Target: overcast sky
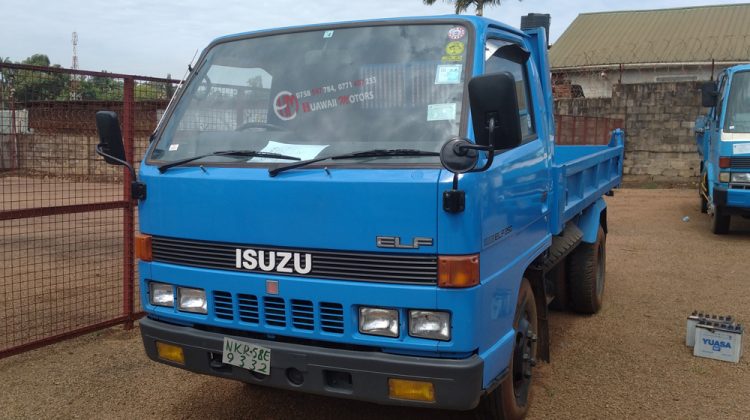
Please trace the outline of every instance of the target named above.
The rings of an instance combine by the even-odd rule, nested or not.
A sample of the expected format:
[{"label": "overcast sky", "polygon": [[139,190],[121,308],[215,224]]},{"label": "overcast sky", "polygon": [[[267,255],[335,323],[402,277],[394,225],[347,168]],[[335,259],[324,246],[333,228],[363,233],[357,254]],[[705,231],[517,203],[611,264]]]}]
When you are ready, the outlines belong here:
[{"label": "overcast sky", "polygon": [[[53,62],[69,68],[72,63],[71,33],[78,31],[79,68],[162,77],[168,73],[181,78],[196,49],[202,50],[212,39],[226,34],[284,26],[386,17],[450,14],[454,11],[445,1],[426,7],[421,0],[296,0],[180,0],[23,0],[19,1],[1,0],[2,19],[0,23],[0,56],[19,61],[35,53],[46,53]],[[516,26],[520,24],[520,17],[531,12],[551,14],[551,39],[556,40],[579,13],[604,11],[666,8],[716,4],[720,1],[702,0],[523,0],[505,0],[501,6],[485,8],[485,16]],[[749,0],[721,0],[721,3],[743,3]]]}]

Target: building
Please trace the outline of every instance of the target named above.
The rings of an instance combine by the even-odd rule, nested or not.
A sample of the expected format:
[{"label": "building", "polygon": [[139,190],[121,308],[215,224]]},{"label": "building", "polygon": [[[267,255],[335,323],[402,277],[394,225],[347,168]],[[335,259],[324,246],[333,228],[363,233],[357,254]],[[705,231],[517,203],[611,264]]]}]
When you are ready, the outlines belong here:
[{"label": "building", "polygon": [[627,11],[580,14],[565,31],[550,49],[551,68],[557,97],[611,97],[613,84],[623,84],[709,80],[723,68],[736,64],[750,61],[750,4],[723,5],[653,10]]}]

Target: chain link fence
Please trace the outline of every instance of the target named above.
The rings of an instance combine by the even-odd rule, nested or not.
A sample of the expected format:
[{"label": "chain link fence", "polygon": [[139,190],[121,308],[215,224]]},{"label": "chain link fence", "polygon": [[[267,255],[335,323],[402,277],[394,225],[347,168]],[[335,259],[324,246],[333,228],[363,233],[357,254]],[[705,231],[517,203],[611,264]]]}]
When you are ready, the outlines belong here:
[{"label": "chain link fence", "polygon": [[178,81],[127,75],[0,63],[0,358],[68,337],[116,324],[132,325],[139,306],[133,251],[133,235],[136,223],[135,204],[130,198],[130,175],[125,168],[107,165],[93,152],[98,140],[95,125],[95,112],[104,109],[116,111],[120,115],[127,156],[130,161],[144,153],[149,138]]}]

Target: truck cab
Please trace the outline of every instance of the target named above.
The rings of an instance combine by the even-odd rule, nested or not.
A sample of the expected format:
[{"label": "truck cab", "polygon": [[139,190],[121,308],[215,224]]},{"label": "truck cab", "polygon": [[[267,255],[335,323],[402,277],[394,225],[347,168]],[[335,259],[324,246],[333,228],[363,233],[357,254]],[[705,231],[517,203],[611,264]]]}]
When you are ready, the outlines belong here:
[{"label": "truck cab", "polygon": [[[450,15],[316,25],[246,33],[219,38],[209,45],[169,106],[144,157],[133,190],[138,192],[140,233],[137,237],[141,298],[146,317],[139,322],[147,355],[156,361],[200,373],[263,385],[385,404],[477,411],[486,418],[520,418],[527,412],[534,365],[548,359],[547,304],[554,300],[579,312],[594,313],[602,306],[605,273],[606,203],[601,196],[620,184],[624,135],[617,129],[603,146],[556,146],[546,36],[543,28],[520,30],[486,18]],[[102,111],[96,116],[101,140],[98,150],[108,162],[125,164],[116,115]]]},{"label": "truck cab", "polygon": [[750,65],[740,65],[726,69],[719,75],[718,80],[705,83],[702,87],[702,104],[709,109],[707,115],[698,118],[695,125],[696,140],[701,160],[701,180],[699,184],[699,191],[701,202],[701,211],[712,216],[712,231],[717,234],[728,234],[731,216],[750,217]]}]

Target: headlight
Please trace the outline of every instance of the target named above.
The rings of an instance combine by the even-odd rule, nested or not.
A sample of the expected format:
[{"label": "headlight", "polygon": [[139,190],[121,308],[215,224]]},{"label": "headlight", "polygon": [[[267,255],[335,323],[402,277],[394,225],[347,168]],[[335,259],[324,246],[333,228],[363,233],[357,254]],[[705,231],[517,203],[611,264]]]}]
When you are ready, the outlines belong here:
[{"label": "headlight", "polygon": [[152,305],[161,306],[174,307],[174,290],[172,285],[160,283],[152,282],[149,284],[150,290],[150,302]]},{"label": "headlight", "polygon": [[399,320],[398,311],[394,309],[359,307],[359,332],[363,334],[375,335],[393,337],[399,337]]},{"label": "headlight", "polygon": [[204,290],[200,289],[195,289],[182,287],[178,287],[178,298],[179,302],[178,309],[182,311],[205,314],[207,313],[206,295]]},{"label": "headlight", "polygon": [[732,173],[731,176],[731,182],[742,183],[750,183],[750,173]]},{"label": "headlight", "polygon": [[433,339],[447,341],[451,340],[451,329],[450,314],[447,312],[442,312],[418,310],[409,310],[409,335],[416,337]]}]

